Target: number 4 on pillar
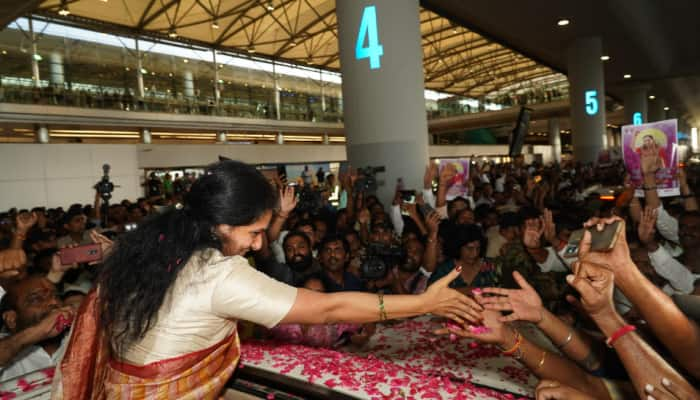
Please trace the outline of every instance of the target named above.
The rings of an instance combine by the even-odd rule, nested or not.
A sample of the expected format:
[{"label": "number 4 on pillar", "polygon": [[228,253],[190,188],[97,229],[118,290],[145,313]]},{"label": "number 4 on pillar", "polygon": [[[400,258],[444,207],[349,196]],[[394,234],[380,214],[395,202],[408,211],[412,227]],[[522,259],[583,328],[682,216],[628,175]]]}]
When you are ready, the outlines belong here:
[{"label": "number 4 on pillar", "polygon": [[[383,54],[383,46],[379,44],[376,11],[376,6],[367,6],[364,9],[359,29],[356,45],[356,59],[359,60],[369,57],[370,69],[380,69],[380,59]],[[366,40],[368,46],[364,46]]]}]

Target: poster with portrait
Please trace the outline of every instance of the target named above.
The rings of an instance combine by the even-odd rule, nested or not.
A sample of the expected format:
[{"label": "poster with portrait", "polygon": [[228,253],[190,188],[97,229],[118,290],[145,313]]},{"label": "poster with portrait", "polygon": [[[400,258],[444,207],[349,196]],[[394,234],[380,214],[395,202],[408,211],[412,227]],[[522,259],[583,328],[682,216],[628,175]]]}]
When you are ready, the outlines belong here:
[{"label": "poster with portrait", "polygon": [[642,164],[643,160],[647,160],[647,168],[656,171],[656,186],[659,196],[663,197],[676,196],[680,194],[679,183],[677,177],[678,163],[677,119],[635,125],[627,125],[622,127],[622,150],[625,166],[631,177],[631,183],[635,188],[635,196],[644,197]]},{"label": "poster with portrait", "polygon": [[468,181],[470,177],[470,159],[440,159],[439,169],[440,173],[446,166],[450,164],[454,166],[456,173],[446,194],[446,199],[450,201],[458,197],[467,197],[468,193]]}]

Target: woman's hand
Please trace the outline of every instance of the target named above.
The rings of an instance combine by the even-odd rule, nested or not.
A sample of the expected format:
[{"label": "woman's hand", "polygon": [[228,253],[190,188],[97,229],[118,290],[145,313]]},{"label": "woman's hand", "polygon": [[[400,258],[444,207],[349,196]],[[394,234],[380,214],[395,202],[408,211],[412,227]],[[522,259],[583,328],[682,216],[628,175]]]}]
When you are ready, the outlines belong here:
[{"label": "woman's hand", "polygon": [[467,325],[460,325],[449,323],[443,328],[435,331],[434,333],[439,335],[450,334],[454,334],[458,336],[476,340],[485,343],[494,344],[503,348],[512,346],[515,342],[515,331],[507,325],[500,321],[501,313],[497,311],[485,310],[483,313],[483,325],[479,326]]},{"label": "woman's hand", "polygon": [[594,398],[571,387],[552,380],[541,380],[536,389],[536,400],[595,400]]},{"label": "woman's hand", "polygon": [[540,297],[533,287],[525,280],[519,272],[514,271],[513,276],[521,289],[483,288],[482,292],[498,295],[490,297],[477,296],[477,300],[488,310],[507,311],[511,311],[511,315],[499,317],[501,322],[508,322],[520,320],[532,322],[536,324],[541,322],[544,314],[543,305]]},{"label": "woman's hand", "polygon": [[449,288],[449,284],[461,274],[461,267],[456,267],[449,274],[429,286],[427,290],[422,294],[423,302],[427,308],[427,312],[445,317],[461,323],[468,321],[473,324],[478,324],[482,318],[483,307],[474,300],[452,288]]}]

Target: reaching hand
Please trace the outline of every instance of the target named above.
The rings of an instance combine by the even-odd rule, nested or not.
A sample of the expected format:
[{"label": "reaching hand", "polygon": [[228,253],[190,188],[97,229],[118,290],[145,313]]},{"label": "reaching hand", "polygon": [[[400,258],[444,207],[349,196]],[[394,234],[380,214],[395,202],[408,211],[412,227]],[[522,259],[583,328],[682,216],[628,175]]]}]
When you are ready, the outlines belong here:
[{"label": "reaching hand", "polygon": [[441,221],[440,213],[439,215],[437,212],[433,211],[426,218],[426,226],[428,230],[428,232],[432,234],[436,234],[439,230],[439,226]]},{"label": "reaching hand", "polygon": [[16,277],[21,274],[21,269],[25,266],[27,261],[25,252],[21,249],[8,249],[0,251],[0,279],[7,279]]},{"label": "reaching hand", "polygon": [[92,242],[96,244],[100,244],[102,252],[103,259],[107,257],[112,250],[113,249],[114,241],[105,236],[93,229],[89,232]]},{"label": "reaching hand", "polygon": [[482,292],[498,295],[498,296],[489,297],[477,296],[477,300],[488,310],[511,311],[511,315],[499,317],[501,322],[510,322],[519,320],[532,322],[537,324],[542,321],[544,313],[543,305],[540,297],[536,291],[522,276],[519,272],[514,271],[513,276],[521,289],[484,288]]},{"label": "reaching hand", "polygon": [[419,295],[424,299],[424,303],[428,308],[428,312],[448,318],[461,323],[468,321],[474,324],[478,323],[482,318],[483,307],[472,299],[454,289],[449,288],[449,284],[461,274],[461,268],[457,267],[452,270],[449,274],[429,286],[425,293]]},{"label": "reaching hand", "polygon": [[580,262],[574,265],[576,275],[568,275],[566,279],[568,283],[576,289],[581,294],[581,304],[586,312],[593,318],[603,315],[609,315],[615,312],[613,299],[614,283],[614,275],[612,271],[604,267],[588,262]]},{"label": "reaching hand", "polygon": [[542,222],[543,226],[543,231],[545,239],[548,242],[553,245],[553,246],[557,244],[558,240],[556,229],[556,225],[555,225],[552,213],[550,210],[545,208]]},{"label": "reaching hand", "polygon": [[457,175],[456,167],[452,164],[448,162],[439,173],[439,182],[440,186],[442,186],[446,188],[451,186],[453,182],[453,178]]},{"label": "reaching hand", "polygon": [[75,311],[70,307],[61,307],[53,310],[44,318],[41,321],[27,329],[31,329],[32,336],[35,343],[57,336],[66,330],[71,324],[75,316]]},{"label": "reaching hand", "polygon": [[438,174],[438,165],[432,162],[426,166],[424,177],[424,189],[432,189],[432,185],[433,181],[436,177]]},{"label": "reaching hand", "polygon": [[371,219],[371,215],[368,209],[364,208],[359,213],[357,219],[360,224],[364,225],[369,224],[369,223]]},{"label": "reaching hand", "polygon": [[539,219],[529,219],[525,221],[525,229],[523,232],[523,243],[526,248],[539,248],[541,243],[541,238],[544,232],[543,221],[542,217]]},{"label": "reaching hand", "polygon": [[26,213],[21,213],[16,216],[15,221],[17,232],[24,235],[31,229],[31,227],[35,225],[38,219],[38,215],[34,212],[30,213],[24,212]]},{"label": "reaching hand", "polygon": [[626,239],[624,220],[616,216],[606,219],[592,218],[583,225],[587,228],[591,228],[603,230],[605,226],[619,221],[622,225],[615,240],[615,244],[611,251],[605,252],[594,252],[590,250],[591,246],[591,233],[586,230],[579,246],[579,257],[580,261],[594,264],[601,265],[613,271],[618,272],[629,271],[631,268],[636,270],[636,266],[631,259],[628,245]]},{"label": "reaching hand", "polygon": [[561,382],[550,380],[541,380],[536,389],[536,400],[595,400],[594,398],[571,387],[560,383]]},{"label": "reaching hand", "polygon": [[645,246],[649,246],[654,244],[655,240],[655,229],[657,217],[657,210],[647,206],[642,212],[641,216],[641,220],[638,227],[638,235],[640,240]]},{"label": "reaching hand", "polygon": [[659,383],[654,384],[656,385],[649,384],[645,386],[645,390],[649,398],[660,400],[696,400],[700,399],[700,393],[687,386],[686,382],[679,383],[675,383],[666,378],[662,378]]},{"label": "reaching hand", "polygon": [[434,333],[439,335],[450,334],[452,333],[462,337],[473,339],[486,343],[495,344],[504,347],[508,341],[512,341],[512,338],[515,334],[509,326],[500,321],[501,313],[497,311],[487,310],[482,312],[483,318],[483,325],[479,326],[465,325],[461,326],[448,323],[445,328],[436,330]]},{"label": "reaching hand", "polygon": [[287,215],[294,210],[297,204],[297,200],[294,188],[287,185],[283,190],[280,190],[280,213]]}]

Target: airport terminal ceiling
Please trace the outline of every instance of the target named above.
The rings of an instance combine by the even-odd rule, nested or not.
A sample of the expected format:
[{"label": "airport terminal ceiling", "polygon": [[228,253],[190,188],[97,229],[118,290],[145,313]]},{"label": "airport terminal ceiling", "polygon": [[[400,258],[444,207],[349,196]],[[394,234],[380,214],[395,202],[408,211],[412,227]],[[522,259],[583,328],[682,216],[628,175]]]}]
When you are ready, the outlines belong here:
[{"label": "airport terminal ceiling", "polygon": [[[144,35],[164,40],[211,47],[241,54],[272,59],[331,70],[340,70],[339,61],[335,1],[331,0],[69,0],[45,0],[33,11],[38,16],[97,30],[132,35]],[[501,94],[539,87],[568,87],[566,77],[553,69],[481,35],[426,8],[421,8],[420,15],[426,89],[475,98],[495,97]]]}]

